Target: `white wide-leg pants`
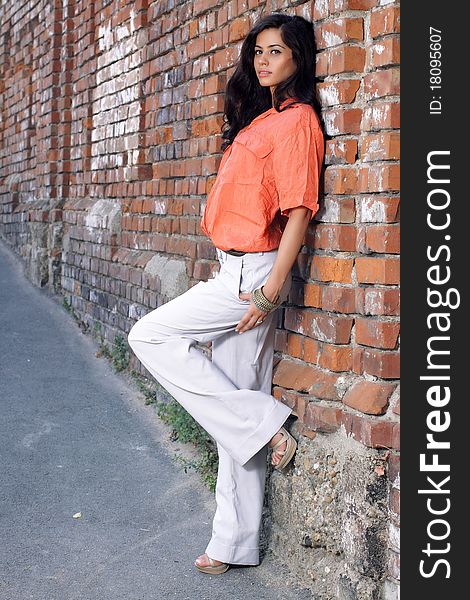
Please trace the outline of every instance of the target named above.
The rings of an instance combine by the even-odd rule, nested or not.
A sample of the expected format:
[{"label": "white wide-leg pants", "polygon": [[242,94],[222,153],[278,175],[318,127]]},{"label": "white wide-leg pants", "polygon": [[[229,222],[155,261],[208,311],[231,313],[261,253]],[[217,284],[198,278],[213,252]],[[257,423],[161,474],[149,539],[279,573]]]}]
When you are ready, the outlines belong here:
[{"label": "white wide-leg pants", "polygon": [[[249,301],[240,299],[238,293],[252,291],[265,283],[275,261],[277,250],[245,254],[239,258],[216,248],[221,268],[214,278],[200,282],[184,293],[141,318],[131,329],[128,339],[132,350],[150,373],[192,416],[216,442],[219,455],[219,464],[216,491],[217,510],[213,521],[212,538],[204,551],[213,559],[234,564],[259,565],[259,539],[267,463],[267,444],[284,423],[293,409],[271,396],[274,336],[278,311],[269,313],[262,324],[240,334],[233,331],[249,307]],[[194,344],[212,342],[212,362]],[[292,280],[290,273],[280,293],[283,301],[287,298]]]}]

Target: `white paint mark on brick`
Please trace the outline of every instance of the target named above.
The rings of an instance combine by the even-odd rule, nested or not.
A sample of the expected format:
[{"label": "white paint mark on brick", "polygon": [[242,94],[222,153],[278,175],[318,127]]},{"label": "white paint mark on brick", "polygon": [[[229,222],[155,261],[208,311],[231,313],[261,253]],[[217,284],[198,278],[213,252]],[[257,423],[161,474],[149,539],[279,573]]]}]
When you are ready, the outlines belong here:
[{"label": "white paint mark on brick", "polygon": [[339,92],[336,86],[332,85],[327,87],[320,88],[319,91],[320,98],[322,105],[326,105],[329,106],[341,103],[340,102],[339,97]]},{"label": "white paint mark on brick", "polygon": [[325,342],[329,341],[321,330],[317,322],[318,321],[312,320],[311,328],[312,330],[312,336],[317,339],[321,341],[325,341]]},{"label": "white paint mark on brick", "polygon": [[338,377],[334,385],[335,388],[339,398],[342,398],[345,394],[347,390],[351,387],[352,383],[352,382],[351,378],[343,377],[345,376],[342,376]]},{"label": "white paint mark on brick", "polygon": [[136,30],[135,26],[135,22],[136,12],[132,9],[131,8],[130,15],[130,33],[133,34]]},{"label": "white paint mark on brick", "polygon": [[109,21],[104,25],[100,25],[98,30],[99,46],[100,51],[104,51],[108,50],[112,47],[113,41],[113,34],[111,30],[111,22]]},{"label": "white paint mark on brick", "polygon": [[330,199],[325,199],[325,201],[321,207],[318,213],[319,220],[326,222],[331,222],[335,223],[339,222],[340,218],[340,207],[339,203]]},{"label": "white paint mark on brick", "polygon": [[379,169],[378,184],[378,188],[379,190],[383,190],[384,183],[383,178],[384,171],[381,169]]},{"label": "white paint mark on brick", "polygon": [[380,44],[376,45],[374,49],[376,54],[377,54],[381,55],[385,49],[385,46],[384,46]]},{"label": "white paint mark on brick", "polygon": [[372,110],[372,120],[376,123],[381,123],[383,119],[384,119],[389,115],[387,115],[389,108],[390,107],[374,107]]},{"label": "white paint mark on brick", "polygon": [[309,3],[304,3],[301,9],[301,16],[306,19],[309,20],[311,20],[311,12],[310,8]]},{"label": "white paint mark on brick", "polygon": [[155,200],[154,208],[154,212],[157,214],[166,214],[167,210],[167,207],[166,200]]},{"label": "white paint mark on brick", "polygon": [[380,297],[380,292],[372,290],[368,290],[365,300],[365,312],[372,314],[378,314],[381,308]]},{"label": "white paint mark on brick", "polygon": [[385,207],[383,203],[370,198],[362,198],[361,201],[359,209],[360,209],[360,222],[385,222],[386,218],[386,212]]},{"label": "white paint mark on brick", "polygon": [[324,44],[328,47],[330,47],[338,45],[344,42],[343,41],[341,37],[341,36],[329,31],[323,31],[322,33],[322,37]]},{"label": "white paint mark on brick", "polygon": [[381,141],[379,138],[375,138],[370,142],[368,150],[369,154],[370,152],[374,153],[381,149],[382,145],[381,146]]},{"label": "white paint mark on brick", "polygon": [[117,41],[120,41],[125,38],[129,37],[130,33],[128,28],[127,25],[121,25],[116,28],[115,33],[115,37]]},{"label": "white paint mark on brick", "polygon": [[326,131],[328,135],[338,135],[340,132],[339,128],[336,124],[337,113],[327,113],[324,118]]},{"label": "white paint mark on brick", "polygon": [[317,0],[316,2],[316,6],[319,13],[319,14],[326,15],[328,14],[328,10],[329,0]]},{"label": "white paint mark on brick", "polygon": [[384,600],[400,600],[400,587],[398,583],[391,581],[387,579],[384,583]]},{"label": "white paint mark on brick", "polygon": [[393,550],[400,551],[400,529],[397,527],[392,523],[390,523],[389,528],[389,542],[390,546]]}]

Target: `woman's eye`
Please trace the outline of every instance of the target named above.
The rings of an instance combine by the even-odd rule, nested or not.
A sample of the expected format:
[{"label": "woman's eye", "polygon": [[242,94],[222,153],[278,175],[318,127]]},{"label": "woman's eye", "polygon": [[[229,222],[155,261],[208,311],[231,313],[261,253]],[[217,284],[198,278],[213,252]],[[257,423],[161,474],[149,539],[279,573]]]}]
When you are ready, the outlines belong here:
[{"label": "woman's eye", "polygon": [[[273,53],[277,53],[278,54],[281,52],[277,49],[273,49],[269,52]],[[257,55],[262,54],[262,51],[257,49],[258,50],[255,50],[254,54]]]}]

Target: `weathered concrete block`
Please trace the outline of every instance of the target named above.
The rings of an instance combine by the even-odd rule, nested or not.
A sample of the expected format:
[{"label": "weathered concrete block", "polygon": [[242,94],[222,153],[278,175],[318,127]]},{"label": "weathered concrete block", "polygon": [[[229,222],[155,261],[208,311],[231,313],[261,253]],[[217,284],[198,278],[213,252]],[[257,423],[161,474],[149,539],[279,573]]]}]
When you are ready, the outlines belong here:
[{"label": "weathered concrete block", "polygon": [[390,580],[386,580],[384,586],[384,591],[383,600],[400,600],[400,585],[397,583]]},{"label": "weathered concrete block", "polygon": [[382,594],[387,560],[387,542],[389,534],[387,477],[384,470],[375,468],[384,464],[377,451],[365,447],[339,431],[328,435],[318,435],[312,440],[300,436],[294,467],[283,473],[273,472],[270,482],[269,498],[272,509],[270,528],[272,550],[289,568],[292,572],[322,600],[379,600]]},{"label": "weathered concrete block", "polygon": [[112,233],[120,233],[121,229],[121,216],[122,212],[120,203],[116,201],[108,199],[99,199],[88,212],[85,219],[85,223],[87,227],[102,229],[106,230]]},{"label": "weathered concrete block", "polygon": [[167,256],[158,254],[151,259],[147,264],[145,268],[145,272],[156,276],[160,279],[161,293],[168,301],[185,292],[189,286],[189,279],[187,272],[186,265],[184,261],[171,258]]}]

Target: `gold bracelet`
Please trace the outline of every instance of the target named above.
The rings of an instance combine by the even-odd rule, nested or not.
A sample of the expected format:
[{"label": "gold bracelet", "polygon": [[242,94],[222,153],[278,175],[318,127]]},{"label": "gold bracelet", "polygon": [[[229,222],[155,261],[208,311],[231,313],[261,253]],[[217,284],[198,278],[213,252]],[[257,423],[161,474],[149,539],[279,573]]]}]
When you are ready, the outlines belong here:
[{"label": "gold bracelet", "polygon": [[278,295],[274,302],[272,302],[266,298],[263,292],[263,285],[262,287],[254,290],[252,294],[252,299],[255,306],[264,312],[269,312],[274,309],[278,307],[282,302]]}]

